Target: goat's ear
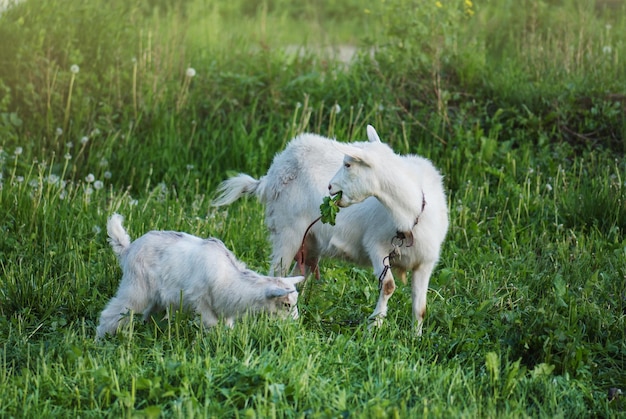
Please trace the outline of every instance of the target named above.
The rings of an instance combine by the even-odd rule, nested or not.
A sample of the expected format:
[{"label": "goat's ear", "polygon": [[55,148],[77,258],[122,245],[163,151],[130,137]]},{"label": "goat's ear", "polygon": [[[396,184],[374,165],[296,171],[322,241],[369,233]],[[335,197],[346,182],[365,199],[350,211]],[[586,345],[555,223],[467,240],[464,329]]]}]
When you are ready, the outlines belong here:
[{"label": "goat's ear", "polygon": [[360,148],[338,142],[334,142],[333,144],[337,150],[350,157],[354,160],[358,162],[364,162],[364,153]]},{"label": "goat's ear", "polygon": [[275,286],[271,286],[273,287],[268,288],[265,293],[265,297],[268,299],[279,298],[289,294],[296,291],[295,290],[289,290]]},{"label": "goat's ear", "polygon": [[285,282],[290,284],[295,285],[303,281],[306,278],[303,276],[297,276],[293,277],[288,277],[284,278],[284,280]]},{"label": "goat's ear", "polygon": [[371,142],[381,142],[381,141],[375,129],[372,125],[367,125],[367,135],[370,143]]}]

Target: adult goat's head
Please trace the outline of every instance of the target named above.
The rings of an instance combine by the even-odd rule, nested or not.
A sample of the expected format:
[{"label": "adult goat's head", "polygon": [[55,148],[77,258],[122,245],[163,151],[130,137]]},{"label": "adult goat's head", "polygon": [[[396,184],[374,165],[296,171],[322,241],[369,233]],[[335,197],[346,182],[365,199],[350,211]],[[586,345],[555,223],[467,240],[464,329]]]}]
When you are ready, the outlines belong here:
[{"label": "adult goat's head", "polygon": [[335,147],[344,154],[343,165],[332,178],[328,187],[331,196],[341,192],[341,198],[337,203],[340,207],[344,207],[361,202],[371,196],[376,196],[377,192],[381,187],[381,173],[384,173],[386,156],[394,153],[389,147],[381,142],[376,130],[368,124],[367,131],[369,142],[351,144],[335,143]]}]

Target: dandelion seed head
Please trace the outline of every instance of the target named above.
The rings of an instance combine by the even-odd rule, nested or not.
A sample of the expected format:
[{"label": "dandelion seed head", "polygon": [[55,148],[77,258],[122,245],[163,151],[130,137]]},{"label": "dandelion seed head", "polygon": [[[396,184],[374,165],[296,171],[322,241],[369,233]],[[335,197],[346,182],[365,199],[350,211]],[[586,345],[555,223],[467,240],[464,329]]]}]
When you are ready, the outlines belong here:
[{"label": "dandelion seed head", "polygon": [[16,176],[15,179],[16,182],[19,183],[23,183],[24,179],[24,177],[22,176]]},{"label": "dandelion seed head", "polygon": [[54,174],[50,174],[47,178],[47,183],[53,185],[58,184],[60,179],[59,176],[58,176]]},{"label": "dandelion seed head", "polygon": [[80,140],[81,144],[83,145],[87,144],[87,143],[89,140],[90,139],[86,136],[83,136]]},{"label": "dandelion seed head", "polygon": [[104,186],[103,182],[99,180],[96,180],[93,185],[94,189],[97,190],[101,190]]},{"label": "dandelion seed head", "polygon": [[66,153],[64,156],[65,161],[66,160],[70,160],[72,157],[70,153]]},{"label": "dandelion seed head", "polygon": [[137,206],[138,204],[138,200],[136,199],[132,199],[129,201],[129,205],[132,206]]},{"label": "dandelion seed head", "polygon": [[39,185],[39,181],[36,179],[32,179],[34,180],[29,181],[28,185],[34,188],[38,187]]},{"label": "dandelion seed head", "polygon": [[546,184],[546,186],[545,186],[547,191],[550,192],[554,189],[553,188],[551,184]]},{"label": "dandelion seed head", "polygon": [[334,113],[337,114],[341,112],[341,107],[340,105],[336,103],[333,108]]},{"label": "dandelion seed head", "polygon": [[94,234],[99,234],[101,231],[101,227],[100,227],[96,225],[96,226],[93,227],[92,230]]},{"label": "dandelion seed head", "polygon": [[612,53],[612,47],[609,45],[607,45],[602,48],[602,50],[603,54],[608,55]]},{"label": "dandelion seed head", "polygon": [[70,70],[73,74],[77,74],[80,70],[79,66],[77,64],[73,64],[72,66],[71,64]]},{"label": "dandelion seed head", "polygon": [[187,164],[186,167],[187,171],[190,171],[194,169],[194,165],[192,164]]},{"label": "dandelion seed head", "polygon": [[186,76],[190,78],[193,78],[196,74],[196,70],[194,68],[190,67],[186,69]]},{"label": "dandelion seed head", "polygon": [[90,186],[89,186],[85,188],[84,192],[86,196],[89,196],[93,194],[94,189]]},{"label": "dandelion seed head", "polygon": [[108,160],[104,157],[100,159],[99,166],[102,167],[107,167],[108,165]]},{"label": "dandelion seed head", "polygon": [[14,151],[14,155],[17,156],[21,155],[23,152],[23,148],[21,147],[16,147]]},{"label": "dandelion seed head", "polygon": [[63,129],[61,127],[57,127],[55,131],[56,136],[61,136],[63,133]]},{"label": "dandelion seed head", "polygon": [[105,171],[103,175],[105,179],[111,179],[112,175],[113,174],[109,171]]},{"label": "dandelion seed head", "polygon": [[90,173],[91,174],[89,174],[85,177],[85,181],[88,183],[90,183],[94,182],[95,178],[95,176],[94,175]]}]

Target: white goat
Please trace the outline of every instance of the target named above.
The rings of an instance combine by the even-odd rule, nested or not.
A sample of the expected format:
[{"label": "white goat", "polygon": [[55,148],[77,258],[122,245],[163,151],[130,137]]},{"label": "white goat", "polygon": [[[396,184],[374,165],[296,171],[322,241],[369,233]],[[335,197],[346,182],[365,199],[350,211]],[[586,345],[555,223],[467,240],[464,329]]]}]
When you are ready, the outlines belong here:
[{"label": "white goat", "polygon": [[123,271],[122,279],[117,293],[102,312],[97,330],[97,338],[103,338],[107,333],[115,334],[120,323],[126,321],[124,314],[130,310],[143,313],[144,322],[154,313],[172,308],[178,309],[182,300],[184,307],[201,315],[201,319],[206,327],[215,326],[222,317],[228,326],[232,327],[236,318],[248,312],[260,312],[277,313],[287,316],[289,312],[294,318],[298,317],[296,304],[298,295],[295,285],[305,277],[279,278],[262,276],[250,270],[231,253],[220,240],[213,238],[204,239],[181,232],[167,231],[151,231],[132,242],[122,225],[123,217],[115,213],[108,221],[107,228],[110,244],[118,257]]},{"label": "white goat", "polygon": [[380,293],[376,307],[369,319],[379,326],[387,312],[387,303],[396,288],[387,257],[394,248],[398,253],[390,260],[395,268],[412,272],[412,304],[416,332],[420,335],[426,307],[426,296],[431,273],[439,258],[441,246],[448,229],[448,211],[441,176],[429,160],[416,156],[401,156],[394,153],[390,147],[382,143],[373,127],[367,126],[368,142],[342,143],[313,134],[303,134],[293,139],[284,150],[276,156],[267,174],[258,180],[242,173],[223,182],[217,190],[222,193],[212,204],[216,206],[227,205],[245,195],[256,195],[266,206],[265,220],[273,247],[271,272],[286,273],[300,248],[306,229],[320,214],[320,205],[325,195],[343,193],[338,205],[345,207],[337,214],[335,226],[319,223],[312,226],[305,239],[303,259],[305,266],[316,272],[319,257],[336,257],[362,264],[372,263],[375,275],[380,279]]}]

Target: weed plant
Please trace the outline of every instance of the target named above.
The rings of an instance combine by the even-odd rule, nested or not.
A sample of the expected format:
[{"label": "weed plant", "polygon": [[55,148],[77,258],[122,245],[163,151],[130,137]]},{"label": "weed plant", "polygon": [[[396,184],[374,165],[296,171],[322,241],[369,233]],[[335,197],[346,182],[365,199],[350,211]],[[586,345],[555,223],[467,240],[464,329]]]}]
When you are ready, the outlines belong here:
[{"label": "weed plant", "polygon": [[[608,398],[610,389],[626,390],[626,165],[623,159],[626,128],[625,20],[623,4],[608,0],[495,2],[404,0],[334,2],[159,0],[89,0],[80,2],[24,0],[0,13],[0,401],[0,416],[165,417],[624,417],[626,397]],[[363,139],[366,124],[372,124],[398,153],[416,153],[432,159],[446,177],[451,227],[429,289],[429,306],[423,338],[411,335],[410,286],[399,283],[383,327],[369,333],[365,321],[379,292],[370,268],[332,260],[322,261],[321,280],[310,279],[301,287],[298,322],[263,317],[242,319],[233,330],[220,326],[205,331],[189,313],[178,312],[166,320],[156,315],[146,324],[134,316],[118,335],[96,344],[94,331],[100,311],[117,289],[121,273],[104,233],[107,216],[120,211],[133,239],[152,229],[170,229],[219,238],[253,269],[267,273],[270,250],[261,205],[248,199],[218,210],[209,207],[217,183],[236,171],[263,176],[275,155],[294,136],[306,130],[348,141]],[[356,47],[356,55],[347,63],[335,59],[334,46]]]}]

